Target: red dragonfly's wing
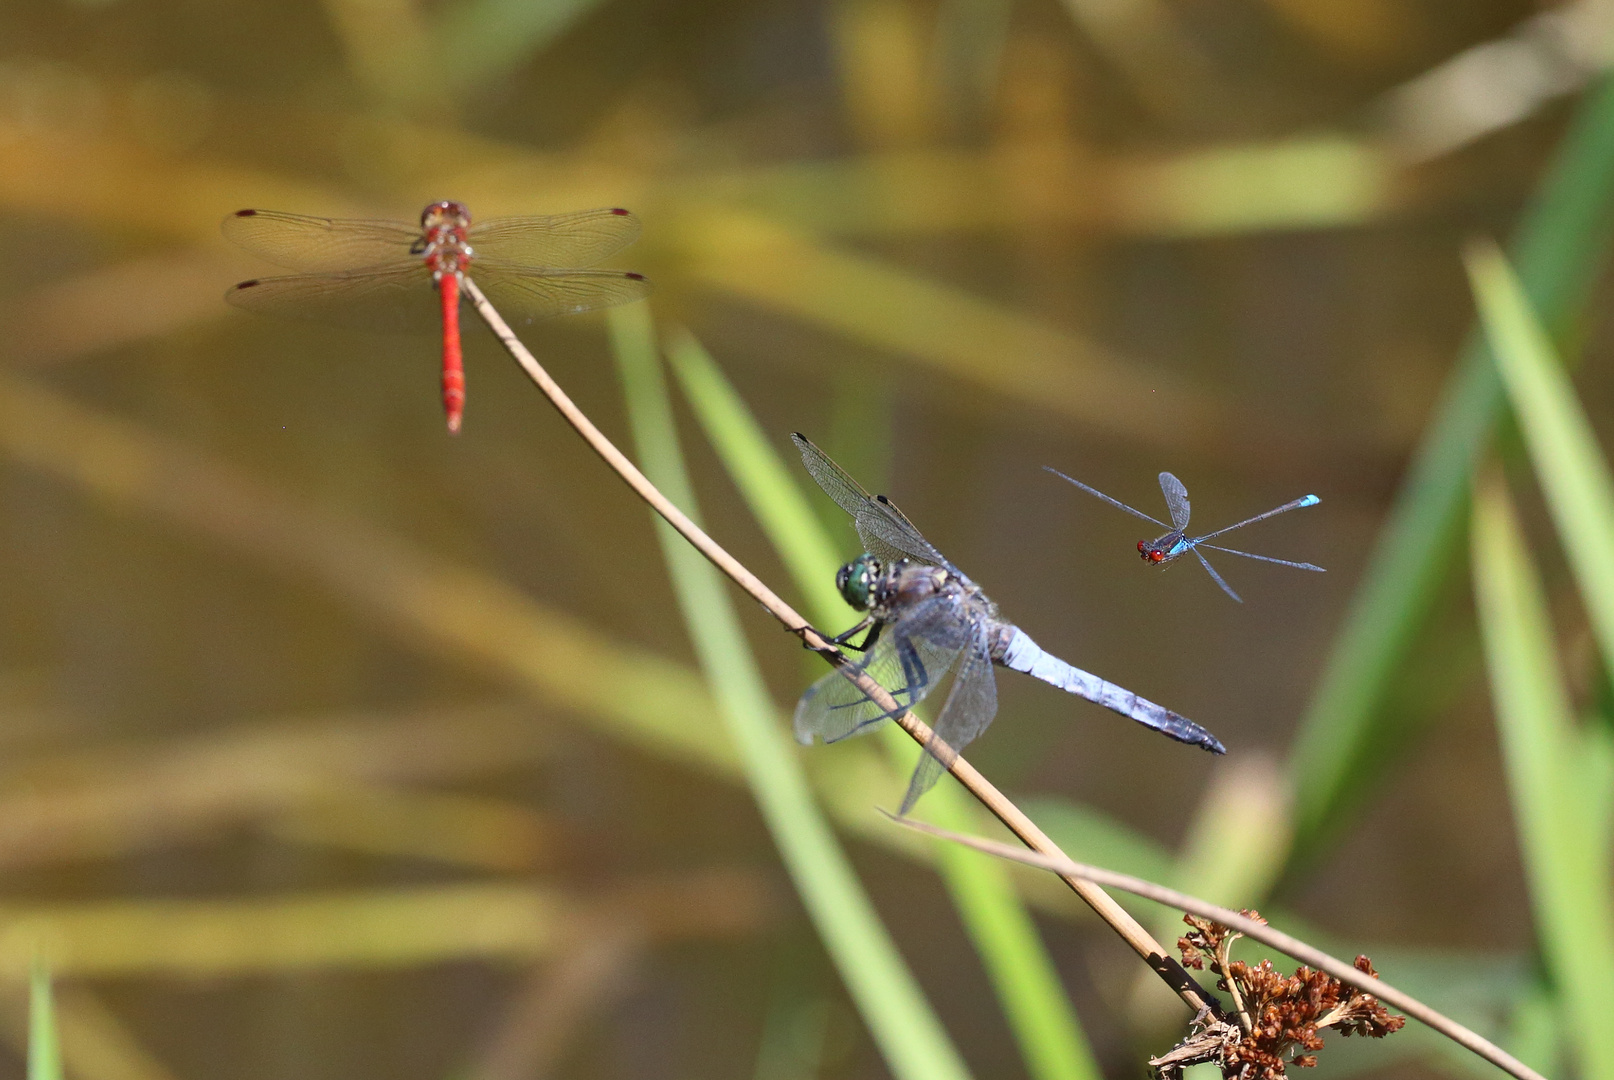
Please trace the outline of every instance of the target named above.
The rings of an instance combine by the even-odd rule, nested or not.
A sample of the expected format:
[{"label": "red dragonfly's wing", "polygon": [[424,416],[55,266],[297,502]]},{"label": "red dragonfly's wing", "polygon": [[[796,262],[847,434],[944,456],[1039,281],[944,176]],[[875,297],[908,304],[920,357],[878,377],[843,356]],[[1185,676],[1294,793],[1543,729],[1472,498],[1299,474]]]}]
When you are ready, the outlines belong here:
[{"label": "red dragonfly's wing", "polygon": [[228,239],[255,255],[277,265],[301,271],[338,271],[418,260],[409,250],[422,236],[420,228],[391,221],[329,219],[262,210],[238,210],[222,222],[221,229]]},{"label": "red dragonfly's wing", "polygon": [[431,274],[422,266],[412,265],[394,269],[270,277],[241,282],[226,293],[225,299],[236,307],[278,317],[311,321],[342,327],[385,332],[418,332],[440,330],[441,308]]},{"label": "red dragonfly's wing", "polygon": [[621,271],[587,270],[552,272],[479,260],[473,264],[470,275],[505,319],[512,323],[528,323],[534,320],[610,307],[642,299],[650,294],[651,284],[641,275]]},{"label": "red dragonfly's wing", "polygon": [[561,269],[592,266],[609,257],[637,239],[641,230],[640,220],[628,210],[608,208],[561,215],[493,218],[469,228],[467,238],[478,258],[491,258],[502,262],[533,267]]}]

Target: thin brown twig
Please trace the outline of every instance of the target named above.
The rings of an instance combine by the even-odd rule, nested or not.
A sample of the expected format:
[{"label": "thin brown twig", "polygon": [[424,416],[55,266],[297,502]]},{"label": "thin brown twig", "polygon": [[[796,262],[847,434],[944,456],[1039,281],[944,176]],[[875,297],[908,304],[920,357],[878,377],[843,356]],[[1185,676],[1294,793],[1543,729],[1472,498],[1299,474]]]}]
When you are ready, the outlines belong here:
[{"label": "thin brown twig", "polygon": [[[805,645],[842,670],[861,691],[895,717],[895,722],[923,747],[939,741],[926,723],[900,706],[881,685],[866,674],[850,669],[843,653],[668,500],[584,414],[524,346],[469,276],[463,289],[486,324],[560,414],[631,489],[721,571],[754,598]],[[1067,885],[1132,948],[1196,1014],[1205,1008],[1221,1016],[1221,1006],[1146,929],[1100,887],[1076,875],[1060,875]],[[979,802],[1033,851],[1063,859],[1064,853],[1034,822],[960,755],[943,755],[952,759],[949,771]]]},{"label": "thin brown twig", "polygon": [[1056,873],[1063,878],[1075,876],[1130,893],[1211,920],[1262,943],[1362,991],[1403,1012],[1472,1051],[1521,1080],[1545,1080],[1544,1077],[1481,1036],[1396,988],[1306,943],[1240,913],[1134,876],[1076,862],[1066,857],[1023,851],[1005,843],[970,836],[887,813],[890,820],[911,829],[961,844],[984,853]]}]

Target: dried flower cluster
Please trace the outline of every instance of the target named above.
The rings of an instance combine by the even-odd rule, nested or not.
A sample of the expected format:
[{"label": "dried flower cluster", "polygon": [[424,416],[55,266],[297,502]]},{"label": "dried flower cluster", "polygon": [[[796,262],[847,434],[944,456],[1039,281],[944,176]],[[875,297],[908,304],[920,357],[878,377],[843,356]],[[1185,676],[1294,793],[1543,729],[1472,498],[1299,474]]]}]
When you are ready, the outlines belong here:
[{"label": "dried flower cluster", "polygon": [[[1310,1067],[1316,1064],[1315,1052],[1323,1047],[1322,1028],[1334,1028],[1343,1036],[1358,1035],[1381,1038],[1403,1027],[1405,1018],[1391,1015],[1377,999],[1324,973],[1303,966],[1287,977],[1265,960],[1254,966],[1228,958],[1232,942],[1243,935],[1208,920],[1189,915],[1183,917],[1191,931],[1178,941],[1185,967],[1209,970],[1218,976],[1217,988],[1232,996],[1237,1023],[1209,1016],[1209,1009],[1196,1018],[1190,1036],[1166,1055],[1150,1061],[1164,1080],[1173,1080],[1186,1065],[1215,1061],[1229,1080],[1284,1080],[1287,1066]],[[1355,968],[1376,978],[1376,973],[1366,955],[1356,957]],[[1246,917],[1265,923],[1257,912],[1244,911]]]}]

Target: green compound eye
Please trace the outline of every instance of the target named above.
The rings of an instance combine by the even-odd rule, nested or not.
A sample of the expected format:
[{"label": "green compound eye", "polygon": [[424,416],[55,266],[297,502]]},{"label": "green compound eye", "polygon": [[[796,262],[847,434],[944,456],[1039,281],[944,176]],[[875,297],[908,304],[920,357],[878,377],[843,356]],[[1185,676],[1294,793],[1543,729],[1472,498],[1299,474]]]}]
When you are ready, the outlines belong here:
[{"label": "green compound eye", "polygon": [[869,610],[873,605],[873,594],[874,584],[879,574],[881,565],[878,559],[866,553],[841,568],[837,575],[837,587],[848,604],[856,610]]}]

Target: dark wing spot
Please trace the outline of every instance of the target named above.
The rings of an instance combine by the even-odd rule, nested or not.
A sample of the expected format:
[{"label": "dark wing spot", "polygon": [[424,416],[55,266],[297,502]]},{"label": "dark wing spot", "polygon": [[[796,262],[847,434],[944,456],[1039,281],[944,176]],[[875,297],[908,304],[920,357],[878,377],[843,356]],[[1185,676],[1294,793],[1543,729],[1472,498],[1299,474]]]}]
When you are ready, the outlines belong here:
[{"label": "dark wing spot", "polygon": [[254,287],[260,284],[260,279],[251,279],[240,283],[235,286],[236,291]]},{"label": "dark wing spot", "polygon": [[646,280],[644,275],[632,272],[625,272],[624,276],[629,279],[633,280],[642,281]]},{"label": "dark wing spot", "polygon": [[619,216],[627,216],[631,213],[629,210],[622,208],[611,208],[610,213]]},{"label": "dark wing spot", "polygon": [[240,217],[254,216],[259,212],[254,209],[244,209],[236,212],[233,216]]}]

